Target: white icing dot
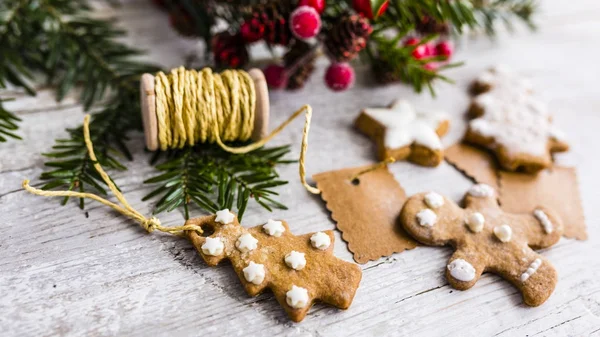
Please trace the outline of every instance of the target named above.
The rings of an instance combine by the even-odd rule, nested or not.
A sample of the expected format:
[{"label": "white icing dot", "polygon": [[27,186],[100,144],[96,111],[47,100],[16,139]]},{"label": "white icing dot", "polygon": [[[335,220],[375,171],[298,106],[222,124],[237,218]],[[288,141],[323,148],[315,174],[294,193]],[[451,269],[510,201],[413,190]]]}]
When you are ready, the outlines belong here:
[{"label": "white icing dot", "polygon": [[431,227],[436,223],[437,219],[437,215],[430,209],[423,209],[417,213],[416,217],[420,226]]},{"label": "white icing dot", "polygon": [[434,192],[430,192],[425,195],[424,199],[426,204],[431,208],[437,209],[438,208],[444,205],[444,197],[439,194]]},{"label": "white icing dot", "polygon": [[203,254],[211,256],[217,256],[223,253],[224,247],[224,245],[221,239],[222,238],[216,237],[217,238],[206,237],[205,241],[201,247]]},{"label": "white icing dot", "polygon": [[236,242],[236,246],[240,251],[245,253],[246,252],[251,251],[257,248],[258,239],[254,238],[250,233],[245,233],[240,236]]},{"label": "white icing dot", "polygon": [[467,225],[471,231],[476,233],[482,231],[484,226],[485,221],[484,217],[481,213],[477,212],[473,212],[475,213],[470,214],[466,220]]},{"label": "white icing dot", "polygon": [[268,235],[272,236],[279,237],[285,232],[285,228],[282,223],[281,221],[277,221],[270,219],[269,219],[267,223],[268,224],[263,225],[263,229]]},{"label": "white icing dot", "polygon": [[490,197],[494,196],[494,190],[491,186],[484,184],[476,184],[470,188],[468,192],[471,196],[478,197]]},{"label": "white icing dot", "polygon": [[512,228],[508,225],[504,224],[504,225],[494,227],[493,231],[495,235],[501,242],[506,243],[510,241],[512,237]]},{"label": "white icing dot", "polygon": [[235,217],[229,210],[230,209],[222,209],[224,210],[217,211],[216,214],[215,222],[217,222],[221,223],[225,225],[230,224],[232,223]]},{"label": "white icing dot", "polygon": [[433,150],[442,149],[442,144],[436,130],[442,122],[447,120],[447,115],[442,113],[433,112],[429,113],[424,113],[416,112],[410,103],[405,100],[397,100],[390,109],[373,108],[365,109],[363,112],[370,116],[386,127],[384,143],[387,148],[398,148],[411,145],[413,142]]},{"label": "white icing dot", "polygon": [[292,289],[286,293],[286,303],[291,307],[297,309],[303,308],[307,306],[309,301],[308,293],[307,289],[300,287],[295,286],[297,285],[292,285]]},{"label": "white icing dot", "polygon": [[476,270],[471,264],[463,259],[454,259],[447,267],[452,277],[460,281],[468,282],[473,280],[475,277]]},{"label": "white icing dot", "polygon": [[258,264],[251,261],[248,266],[243,269],[243,273],[245,278],[247,282],[250,282],[256,285],[257,285],[261,284],[264,280],[266,272],[263,264]]},{"label": "white icing dot", "polygon": [[295,270],[299,270],[303,269],[306,265],[306,263],[305,254],[300,252],[294,251],[292,251],[286,255],[284,260],[287,266]]},{"label": "white icing dot", "polygon": [[547,215],[544,211],[540,209],[536,209],[534,212],[534,215],[541,224],[544,230],[547,234],[549,234],[553,232],[553,225],[551,221],[549,219]]},{"label": "white icing dot", "polygon": [[310,240],[313,247],[318,249],[323,250],[327,249],[330,245],[331,244],[331,240],[329,236],[325,233],[321,232],[317,232],[311,236]]}]

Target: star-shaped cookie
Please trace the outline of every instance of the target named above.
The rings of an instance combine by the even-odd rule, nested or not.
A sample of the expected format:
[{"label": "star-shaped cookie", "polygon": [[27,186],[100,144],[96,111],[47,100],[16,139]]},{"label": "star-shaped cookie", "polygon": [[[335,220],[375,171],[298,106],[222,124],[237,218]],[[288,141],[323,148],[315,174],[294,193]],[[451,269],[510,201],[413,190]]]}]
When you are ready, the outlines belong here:
[{"label": "star-shaped cookie", "polygon": [[443,159],[443,149],[440,137],[446,134],[450,125],[446,114],[434,112],[417,112],[407,100],[397,100],[388,108],[369,108],[362,110],[360,114],[355,121],[355,127],[360,131],[370,137],[376,142],[378,149],[378,156],[380,160],[408,160],[423,166],[438,166]]}]

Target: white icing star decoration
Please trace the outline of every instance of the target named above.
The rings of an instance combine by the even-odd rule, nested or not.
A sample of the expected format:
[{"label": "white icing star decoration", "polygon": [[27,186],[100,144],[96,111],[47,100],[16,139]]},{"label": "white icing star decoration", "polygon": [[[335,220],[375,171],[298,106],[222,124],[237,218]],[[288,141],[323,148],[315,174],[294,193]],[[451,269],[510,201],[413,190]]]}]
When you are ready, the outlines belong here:
[{"label": "white icing star decoration", "polygon": [[258,239],[254,238],[250,233],[246,233],[242,235],[241,235],[236,242],[236,246],[240,251],[245,253],[246,252],[251,251],[257,248]]},{"label": "white icing star decoration", "polygon": [[437,221],[437,215],[430,209],[424,209],[417,213],[416,217],[419,224],[420,225],[426,227],[430,227],[434,226]]},{"label": "white icing star decoration", "polygon": [[230,212],[229,209],[222,209],[224,210],[217,211],[216,214],[215,222],[218,222],[225,225],[230,224],[232,223],[235,217],[235,215]]},{"label": "white icing star decoration", "polygon": [[300,309],[306,307],[308,304],[309,298],[307,289],[293,285],[292,284],[292,289],[286,293],[286,301],[289,306],[296,309]]},{"label": "white icing star decoration", "polygon": [[217,256],[223,253],[224,247],[224,245],[221,239],[222,238],[216,237],[217,238],[206,237],[206,239],[204,243],[201,247],[202,251],[205,255],[213,256]]},{"label": "white icing star decoration", "polygon": [[268,235],[272,236],[279,237],[285,232],[285,228],[282,223],[281,221],[276,221],[271,219],[270,218],[264,226],[263,224],[263,229]]},{"label": "white icing star decoration", "polygon": [[442,144],[436,130],[441,122],[447,119],[446,115],[441,113],[418,113],[407,100],[396,100],[389,109],[375,108],[369,108],[364,110],[365,113],[373,118],[386,127],[384,142],[386,147],[395,149],[411,145],[413,142],[428,148],[435,150],[442,148]]},{"label": "white icing star decoration", "polygon": [[311,236],[310,240],[313,247],[318,249],[323,250],[327,249],[330,245],[331,244],[331,240],[329,236],[325,233],[321,232],[317,232]]},{"label": "white icing star decoration", "polygon": [[264,280],[266,272],[263,264],[258,264],[251,261],[248,266],[243,269],[243,273],[246,280],[247,281],[257,285],[261,284]]},{"label": "white icing star decoration", "polygon": [[294,251],[289,252],[285,257],[285,262],[287,266],[295,270],[299,270],[303,269],[306,265],[306,263],[305,254],[300,252]]}]

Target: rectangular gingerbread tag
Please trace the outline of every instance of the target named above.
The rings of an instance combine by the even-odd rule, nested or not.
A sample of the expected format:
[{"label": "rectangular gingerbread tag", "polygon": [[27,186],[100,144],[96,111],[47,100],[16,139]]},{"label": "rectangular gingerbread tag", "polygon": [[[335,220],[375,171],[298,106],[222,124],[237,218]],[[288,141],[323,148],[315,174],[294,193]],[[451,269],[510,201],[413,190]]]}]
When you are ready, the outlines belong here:
[{"label": "rectangular gingerbread tag", "polygon": [[327,208],[331,211],[331,215],[353,255],[355,261],[361,264],[416,247],[417,243],[404,231],[398,222],[398,216],[406,199],[406,194],[394,177],[385,166],[365,173],[352,182],[352,178],[358,173],[369,167],[359,167],[327,172],[312,176],[321,192],[321,197],[327,204]]},{"label": "rectangular gingerbread tag", "polygon": [[561,218],[564,225],[564,236],[581,240],[587,239],[587,234],[582,204],[580,197],[576,172],[575,168],[554,166],[553,168],[542,171],[535,175],[500,171],[500,202],[503,209],[509,212],[518,213],[530,212],[537,206],[542,206],[554,210]]},{"label": "rectangular gingerbread tag", "polygon": [[476,182],[486,184],[491,186],[498,190],[498,184],[497,167],[494,157],[488,152],[463,143],[458,143],[445,150],[445,160],[457,169]]}]

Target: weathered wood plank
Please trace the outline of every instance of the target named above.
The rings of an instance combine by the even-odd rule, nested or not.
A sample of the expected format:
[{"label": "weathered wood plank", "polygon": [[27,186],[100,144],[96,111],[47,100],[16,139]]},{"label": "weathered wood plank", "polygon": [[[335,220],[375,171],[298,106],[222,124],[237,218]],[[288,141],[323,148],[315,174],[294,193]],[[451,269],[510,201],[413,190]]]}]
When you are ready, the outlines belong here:
[{"label": "weathered wood plank", "polygon": [[[83,213],[73,204],[60,208],[57,200],[46,200],[19,191],[22,178],[36,178],[43,169],[42,152],[50,150],[54,138],[65,135],[63,128],[80,124],[84,113],[71,97],[58,105],[48,89],[33,98],[20,95],[11,105],[24,120],[21,132],[25,141],[0,144],[0,309],[0,332],[3,336],[64,335],[269,335],[279,334],[308,336],[365,335],[534,335],[579,336],[600,333],[600,284],[597,280],[600,260],[595,257],[600,249],[598,170],[600,162],[596,155],[596,130],[600,125],[600,97],[597,93],[598,51],[600,3],[593,1],[546,1],[542,2],[541,32],[499,36],[495,42],[465,39],[455,58],[469,64],[450,73],[457,85],[440,84],[436,101],[426,94],[418,96],[405,86],[372,87],[364,66],[359,66],[356,88],[337,95],[327,91],[321,77],[327,62],[321,59],[316,73],[302,92],[274,92],[271,96],[274,126],[306,102],[315,107],[307,164],[308,174],[371,163],[375,160],[372,142],[353,131],[350,122],[362,107],[388,104],[395,97],[405,97],[426,108],[444,109],[452,115],[452,130],[444,140],[447,146],[459,139],[464,130],[463,114],[469,100],[464,91],[470,79],[491,64],[503,62],[530,76],[555,110],[556,120],[568,133],[574,150],[557,158],[562,165],[577,165],[590,236],[587,242],[562,239],[558,245],[543,252],[555,265],[561,275],[556,291],[546,304],[537,308],[525,307],[517,290],[496,276],[485,275],[474,288],[463,293],[449,288],[442,273],[451,250],[423,247],[364,265],[364,277],[353,305],[347,312],[317,305],[303,323],[291,324],[271,294],[248,298],[228,264],[208,269],[186,241],[160,234],[146,234],[136,224],[92,202]],[[180,39],[168,26],[168,19],[145,0],[135,0],[116,10],[101,4],[100,16],[118,15],[131,33],[128,39],[151,53],[147,58],[169,68],[181,64],[187,54],[199,47],[193,40]],[[297,166],[282,166],[280,174],[291,183],[279,189],[282,199],[291,209],[271,214],[251,204],[243,222],[250,227],[271,217],[287,219],[295,233],[335,228],[321,200],[305,192],[297,179]],[[405,163],[397,163],[389,167],[408,194],[434,189],[458,201],[471,183],[446,163],[434,170]],[[141,183],[154,173],[143,150],[142,134],[132,135],[134,161],[127,164],[129,171],[113,173],[116,181],[135,208],[149,215],[152,204],[140,200],[152,188]],[[293,156],[298,156],[302,122],[297,121],[272,143],[294,145]],[[159,216],[165,225],[179,225],[183,218],[178,211]],[[337,231],[335,255],[350,261],[351,257]]]}]

